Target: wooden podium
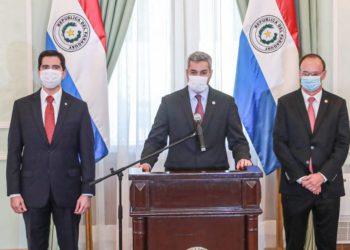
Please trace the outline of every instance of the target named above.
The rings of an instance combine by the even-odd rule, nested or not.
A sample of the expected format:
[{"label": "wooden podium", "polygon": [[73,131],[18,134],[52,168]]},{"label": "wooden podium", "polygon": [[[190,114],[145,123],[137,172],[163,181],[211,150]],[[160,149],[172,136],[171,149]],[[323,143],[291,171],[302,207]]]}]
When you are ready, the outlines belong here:
[{"label": "wooden podium", "polygon": [[258,167],[253,166],[242,172],[235,171],[174,172],[128,175],[131,181],[130,192],[130,215],[133,220],[133,250],[162,250],[166,249],[177,250],[198,249],[221,250],[258,250],[258,215],[262,213],[260,206],[261,192],[259,179],[263,175]]}]

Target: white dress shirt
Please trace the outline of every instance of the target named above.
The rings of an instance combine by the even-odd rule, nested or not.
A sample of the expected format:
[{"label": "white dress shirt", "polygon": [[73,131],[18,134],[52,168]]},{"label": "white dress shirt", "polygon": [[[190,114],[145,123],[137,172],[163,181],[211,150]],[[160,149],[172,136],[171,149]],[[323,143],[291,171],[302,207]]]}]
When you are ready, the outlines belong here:
[{"label": "white dress shirt", "polygon": [[199,95],[201,96],[201,101],[203,108],[204,114],[205,112],[208,96],[209,90],[209,86],[207,89],[200,93],[199,94],[195,92],[188,87],[189,94],[190,100],[192,111],[193,115],[194,114],[198,101],[196,97],[194,96]]},{"label": "white dress shirt", "polygon": [[[59,111],[60,104],[62,96],[62,88],[60,88],[60,90],[56,92],[56,93],[52,95],[54,99],[53,102],[54,113],[55,119],[55,124],[57,123],[57,119]],[[47,104],[47,99],[46,101],[47,96],[49,96],[43,89],[42,87],[40,93],[41,104],[42,116],[44,126],[45,124],[45,112]]]},{"label": "white dress shirt", "polygon": [[311,96],[306,93],[302,90],[302,93],[306,109],[307,111],[308,109],[309,103],[308,98],[310,97],[314,97],[315,99],[315,100],[312,104],[315,114],[315,119],[317,116],[318,112],[322,95],[322,90],[315,95],[313,96]]},{"label": "white dress shirt", "polygon": [[[56,92],[56,93],[52,95],[54,99],[53,102],[54,113],[55,119],[55,123],[56,125],[59,111],[59,109],[62,96],[62,88],[60,88],[60,90]],[[45,112],[47,104],[47,99],[46,101],[47,96],[49,96],[43,89],[42,87],[40,93],[41,104],[42,118],[44,126],[45,126]],[[20,196],[20,194],[13,194],[9,196],[10,198],[18,196]],[[83,195],[90,196],[94,196],[91,194],[84,193]]]},{"label": "white dress shirt", "polygon": [[[322,94],[322,88],[321,91],[316,94],[317,95],[311,96],[309,95],[302,90],[301,90],[303,97],[306,109],[307,111],[308,109],[309,103],[308,99],[311,97],[314,97],[315,99],[313,103],[312,104],[314,111],[316,120],[317,116],[321,100]],[[300,185],[302,181],[305,176],[303,176],[297,180],[297,181]],[[325,183],[327,180],[327,178],[321,173],[320,173],[323,177]]]}]

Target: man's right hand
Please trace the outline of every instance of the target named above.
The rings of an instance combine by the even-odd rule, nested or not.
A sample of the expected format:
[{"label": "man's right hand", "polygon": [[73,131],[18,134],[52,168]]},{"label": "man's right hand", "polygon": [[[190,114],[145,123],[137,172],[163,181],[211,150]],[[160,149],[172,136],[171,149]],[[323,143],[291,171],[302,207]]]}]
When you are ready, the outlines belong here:
[{"label": "man's right hand", "polygon": [[142,168],[143,172],[150,172],[151,171],[151,167],[150,164],[146,163],[144,163],[139,165],[136,167]]},{"label": "man's right hand", "polygon": [[27,209],[26,207],[23,199],[22,196],[15,196],[10,198],[10,203],[12,208],[15,212],[19,214],[23,213],[27,211]]},{"label": "man's right hand", "polygon": [[321,185],[323,184],[324,180],[323,176],[319,173],[315,173],[304,177],[303,178],[301,182],[301,185],[305,188],[309,190],[311,192],[316,195],[318,195],[321,193],[322,189]]}]

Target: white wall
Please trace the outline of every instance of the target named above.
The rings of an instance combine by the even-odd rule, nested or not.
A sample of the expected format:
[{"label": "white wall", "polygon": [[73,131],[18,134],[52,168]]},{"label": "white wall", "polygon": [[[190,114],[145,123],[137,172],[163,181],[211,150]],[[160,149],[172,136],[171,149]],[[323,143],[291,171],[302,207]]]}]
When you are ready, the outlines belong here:
[{"label": "white wall", "polygon": [[[333,39],[333,45],[334,43],[332,60],[333,64],[333,92],[341,96],[347,100],[348,112],[350,108],[350,41],[350,29],[349,20],[350,6],[350,2],[346,0],[333,0],[333,8],[334,22],[332,23],[333,27],[333,38],[331,35],[329,39]],[[350,174],[350,157],[348,156],[345,166],[344,171]],[[348,194],[350,190],[347,190]]]},{"label": "white wall", "polygon": [[25,236],[22,216],[16,214],[11,210],[8,197],[6,195],[6,165],[7,137],[13,103],[15,99],[27,95],[32,92],[32,44],[31,21],[31,9],[30,0],[1,0],[0,9],[0,32],[1,36],[0,43],[0,180],[0,249],[9,248],[18,248],[26,246]]},{"label": "white wall", "polygon": [[[0,153],[0,206],[0,249],[25,247],[25,236],[22,217],[13,213],[9,207],[9,201],[6,195],[5,171],[6,165],[5,159],[9,118],[14,100],[27,94],[38,88],[36,72],[38,55],[45,47],[45,36],[47,23],[52,0],[0,0],[0,23],[5,24],[0,26],[0,31],[2,35],[0,42]],[[340,95],[346,99],[350,109],[350,88],[348,72],[350,72],[350,42],[350,28],[348,16],[350,12],[350,0],[336,0],[332,1],[322,1],[317,5],[321,14],[320,25],[323,31],[319,33],[319,51],[326,60],[328,69],[328,78],[324,85],[326,89]],[[348,156],[346,172],[350,172],[350,158]],[[270,175],[265,181],[273,182],[275,177]],[[32,86],[32,72],[35,84]]]}]

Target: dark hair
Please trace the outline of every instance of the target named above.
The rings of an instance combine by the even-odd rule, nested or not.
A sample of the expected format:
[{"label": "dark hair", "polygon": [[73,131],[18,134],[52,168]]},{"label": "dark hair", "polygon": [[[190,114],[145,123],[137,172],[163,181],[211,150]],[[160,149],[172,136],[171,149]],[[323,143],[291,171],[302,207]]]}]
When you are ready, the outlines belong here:
[{"label": "dark hair", "polygon": [[308,58],[315,59],[313,58],[318,58],[321,62],[323,67],[323,71],[327,70],[326,69],[326,65],[325,62],[321,56],[316,54],[310,53],[311,54],[307,54],[302,57],[299,64],[299,69],[301,65],[304,60]]},{"label": "dark hair", "polygon": [[209,70],[212,71],[212,59],[210,55],[204,52],[200,51],[197,51],[193,53],[188,57],[187,68],[189,68],[190,62],[195,62],[204,61],[208,63]]},{"label": "dark hair", "polygon": [[58,57],[60,59],[60,63],[63,70],[67,69],[66,68],[65,62],[65,58],[64,58],[63,54],[55,50],[46,50],[41,52],[38,58],[38,67],[39,71],[42,64],[42,61],[44,57]]}]

